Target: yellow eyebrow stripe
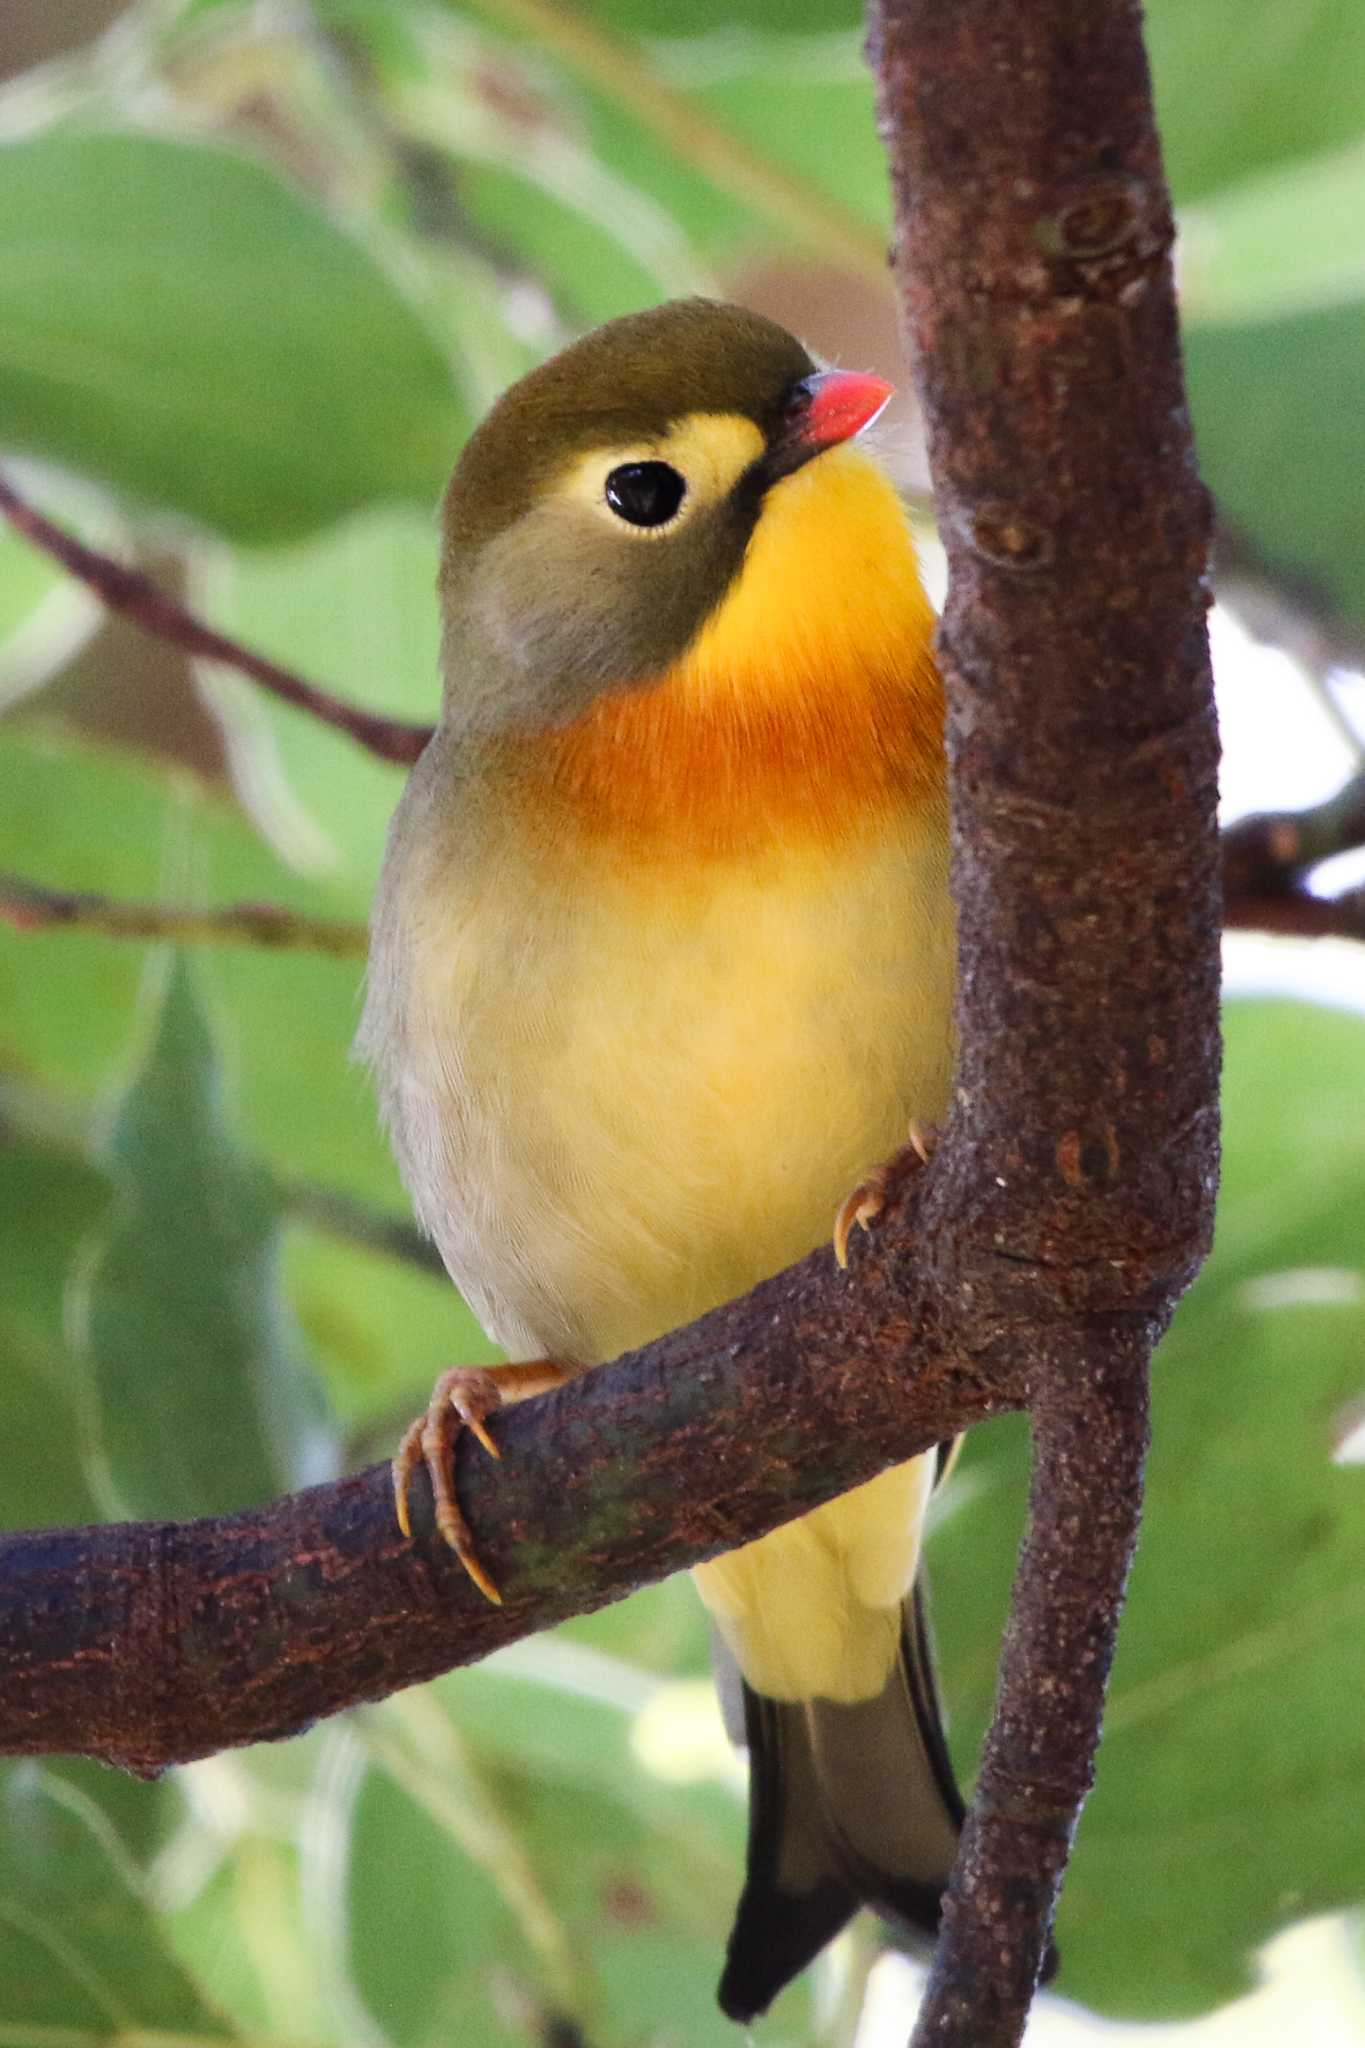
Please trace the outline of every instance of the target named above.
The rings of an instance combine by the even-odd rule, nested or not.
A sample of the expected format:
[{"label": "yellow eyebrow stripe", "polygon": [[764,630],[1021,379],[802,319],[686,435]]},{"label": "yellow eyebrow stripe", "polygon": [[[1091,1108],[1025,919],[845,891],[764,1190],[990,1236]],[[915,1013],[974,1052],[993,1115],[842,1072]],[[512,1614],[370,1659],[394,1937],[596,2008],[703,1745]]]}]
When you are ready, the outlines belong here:
[{"label": "yellow eyebrow stripe", "polygon": [[663,461],[678,470],[687,484],[688,496],[684,506],[699,509],[723,500],[764,449],[764,437],[755,422],[739,414],[694,413],[677,420],[665,435],[617,445],[605,444],[577,456],[556,488],[556,495],[601,508],[605,478],[613,468],[632,462]]}]

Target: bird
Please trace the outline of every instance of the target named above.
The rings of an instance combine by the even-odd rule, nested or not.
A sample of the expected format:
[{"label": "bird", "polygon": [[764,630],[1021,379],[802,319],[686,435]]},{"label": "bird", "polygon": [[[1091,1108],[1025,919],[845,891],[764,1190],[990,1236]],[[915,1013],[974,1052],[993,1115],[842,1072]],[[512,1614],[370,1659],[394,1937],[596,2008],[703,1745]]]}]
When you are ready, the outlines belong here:
[{"label": "bird", "polygon": [[[903,501],[864,435],[893,389],[882,377],[825,366],[779,324],[734,305],[692,298],[625,315],[578,339],[506,391],[465,445],[444,498],[439,578],[444,688],[440,720],[395,810],[377,891],[360,1043],[417,1216],[508,1366],[444,1373],[393,1462],[397,1512],[407,1535],[409,1482],[426,1467],[440,1531],[490,1598],[498,1595],[455,1497],[454,1438],[466,1426],[496,1455],[495,1410],[607,1361],[744,1292],[834,1235],[842,1263],[851,1227],[874,1222],[885,1179],[873,1168],[947,1113],[955,963],[941,685],[933,654],[934,623]],[[943,1454],[929,1452],[694,1570],[751,1770],[747,1869],[718,1993],[727,2015],[748,2023],[866,1904],[901,1936],[934,1932],[965,1815],[944,1734],[918,1565],[925,1515]]]}]

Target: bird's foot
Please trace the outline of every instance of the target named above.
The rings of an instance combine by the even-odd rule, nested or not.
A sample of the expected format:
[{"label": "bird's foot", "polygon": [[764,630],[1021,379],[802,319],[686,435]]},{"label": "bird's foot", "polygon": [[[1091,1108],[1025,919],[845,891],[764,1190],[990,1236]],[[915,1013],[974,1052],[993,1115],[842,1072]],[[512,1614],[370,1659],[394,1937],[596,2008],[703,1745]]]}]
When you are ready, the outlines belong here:
[{"label": "bird's foot", "polygon": [[411,1537],[408,1496],[411,1477],[420,1464],[425,1467],[431,1486],[437,1527],[445,1542],[455,1551],[471,1580],[492,1603],[501,1604],[501,1594],[479,1559],[467,1521],[459,1505],[454,1482],[454,1451],[459,1432],[467,1427],[495,1460],[502,1455],[487,1425],[509,1394],[518,1399],[559,1386],[568,1375],[555,1361],[545,1359],[486,1368],[453,1368],[438,1376],[425,1413],[410,1425],[391,1464],[396,1516],[404,1537]]},{"label": "bird's foot", "polygon": [[937,1143],[938,1133],[934,1126],[912,1119],[909,1125],[907,1143],[887,1160],[872,1169],[851,1191],[839,1208],[833,1225],[833,1249],[840,1269],[847,1270],[849,1245],[854,1225],[868,1231],[895,1192],[927,1164]]}]

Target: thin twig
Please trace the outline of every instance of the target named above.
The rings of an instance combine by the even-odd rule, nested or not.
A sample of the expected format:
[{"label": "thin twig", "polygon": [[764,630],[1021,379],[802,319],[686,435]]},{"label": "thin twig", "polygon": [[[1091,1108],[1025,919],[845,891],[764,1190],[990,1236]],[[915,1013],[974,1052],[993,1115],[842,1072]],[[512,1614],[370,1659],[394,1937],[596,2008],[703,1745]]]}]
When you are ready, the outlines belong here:
[{"label": "thin twig", "polygon": [[7,478],[0,477],[0,509],[13,527],[91,589],[110,610],[126,615],[146,630],[198,657],[239,670],[279,699],[302,709],[382,758],[406,766],[417,759],[430,736],[430,728],[364,711],[203,623],[183,605],[166,594],[145,573],[130,568],[86,544],[33,507]]},{"label": "thin twig", "polygon": [[[1045,1960],[1047,1938],[1082,1803],[1091,1788],[1095,1744],[1126,1582],[1138,1534],[1148,1436],[1146,1354],[1156,1332],[1121,1320],[1093,1333],[1088,1359],[1073,1351],[1035,1360],[1038,1391],[1031,1405],[1033,1462],[1028,1531],[1017,1568],[994,1711],[913,2048],[986,2048],[1016,2040]],[[1054,1588],[1076,1575],[1077,1530],[1085,1530],[1085,1568],[1100,1597],[1091,1604],[1056,1598]]]},{"label": "thin twig", "polygon": [[17,931],[34,933],[61,928],[81,928],[117,938],[220,944],[245,944],[277,950],[314,950],[336,957],[354,957],[365,953],[367,930],[359,921],[316,918],[267,902],[243,902],[204,909],[120,901],[95,893],[52,889],[12,874],[0,874],[0,919]]},{"label": "thin twig", "polygon": [[342,1190],[279,1176],[276,1183],[279,1200],[288,1211],[325,1232],[445,1280],[445,1264],[432,1242],[410,1220],[378,1210]]}]

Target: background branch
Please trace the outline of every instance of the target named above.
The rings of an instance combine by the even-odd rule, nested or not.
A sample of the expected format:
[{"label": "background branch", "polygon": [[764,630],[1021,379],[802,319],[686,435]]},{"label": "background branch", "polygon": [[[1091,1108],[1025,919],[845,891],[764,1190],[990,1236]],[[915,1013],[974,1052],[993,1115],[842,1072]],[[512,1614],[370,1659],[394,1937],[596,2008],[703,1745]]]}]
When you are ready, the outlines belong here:
[{"label": "background branch", "polygon": [[1290,937],[1365,939],[1365,890],[1353,889],[1331,898],[1316,896],[1302,888],[1287,888],[1274,894],[1227,898],[1224,921],[1228,928],[1248,929]]},{"label": "background branch", "polygon": [[724,194],[747,204],[776,228],[844,271],[885,285],[890,255],[883,235],[856,212],[839,203],[816,182],[789,171],[710,114],[697,99],[675,92],[645,55],[602,29],[584,10],[557,0],[480,0],[483,11],[504,29],[526,33],[540,47],[551,51],[586,84],[615,102],[630,118],[707,175]]},{"label": "background branch", "polygon": [[319,951],[338,958],[364,955],[367,939],[366,927],[358,921],[314,918],[272,903],[250,902],[202,908],[119,901],[97,893],[52,889],[15,875],[0,873],[0,918],[17,930],[31,932],[73,927],[96,931],[111,937],[205,943],[244,943],[269,949]]},{"label": "background branch", "polygon": [[430,735],[431,728],[385,717],[351,706],[315,684],[203,623],[144,574],[89,546],[34,508],[7,478],[0,476],[0,511],[17,530],[94,591],[110,610],[124,615],[193,656],[235,668],[276,697],[306,711],[384,759],[408,766],[415,761]]},{"label": "background branch", "polygon": [[1308,885],[1312,870],[1327,860],[1365,846],[1365,772],[1357,773],[1326,802],[1301,811],[1257,814],[1239,820],[1222,834],[1226,924],[1231,927],[1277,932],[1298,937],[1336,936],[1357,939],[1365,937],[1365,891],[1355,887],[1332,897],[1316,896]]},{"label": "background branch", "polygon": [[1251,815],[1238,821],[1222,835],[1226,895],[1235,900],[1274,896],[1301,883],[1312,868],[1329,859],[1365,845],[1365,772],[1358,773],[1324,803],[1300,811]]},{"label": "background branch", "polygon": [[274,1178],[278,1201],[290,1214],[335,1237],[412,1266],[446,1283],[448,1276],[437,1248],[410,1218],[379,1209],[338,1188],[277,1174]]}]

